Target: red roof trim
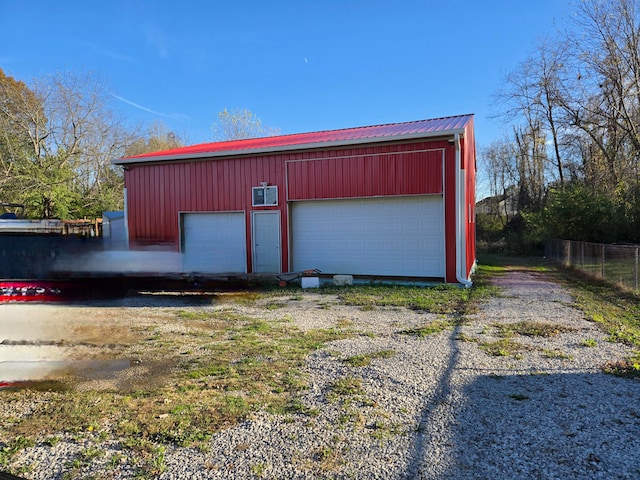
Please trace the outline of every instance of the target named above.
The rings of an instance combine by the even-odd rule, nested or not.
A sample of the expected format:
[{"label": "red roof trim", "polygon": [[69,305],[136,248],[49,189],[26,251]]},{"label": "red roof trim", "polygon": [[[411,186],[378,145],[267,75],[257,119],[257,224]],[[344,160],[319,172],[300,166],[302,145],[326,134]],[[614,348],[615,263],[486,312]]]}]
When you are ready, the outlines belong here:
[{"label": "red roof trim", "polygon": [[318,148],[343,145],[386,141],[400,139],[409,139],[448,135],[461,133],[474,116],[471,114],[408,122],[314,132],[229,141],[207,143],[122,158],[114,161],[113,164],[126,164],[214,157],[229,156]]}]

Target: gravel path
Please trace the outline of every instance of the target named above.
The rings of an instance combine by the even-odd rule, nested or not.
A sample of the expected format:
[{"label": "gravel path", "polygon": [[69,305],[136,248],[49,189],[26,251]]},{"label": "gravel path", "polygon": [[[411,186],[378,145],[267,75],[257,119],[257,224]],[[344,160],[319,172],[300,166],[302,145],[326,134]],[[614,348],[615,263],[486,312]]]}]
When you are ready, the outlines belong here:
[{"label": "gravel path", "polygon": [[[495,280],[504,289],[503,295],[489,300],[465,323],[439,333],[421,337],[399,333],[439,317],[403,309],[382,308],[371,311],[335,304],[318,309],[318,302],[328,302],[327,297],[305,292],[304,299],[272,312],[259,306],[227,304],[220,308],[233,308],[248,314],[278,317],[289,315],[300,328],[332,327],[338,322],[350,322],[359,335],[332,343],[309,357],[306,368],[310,387],[301,397],[308,414],[277,416],[258,414],[241,424],[215,434],[208,452],[168,447],[165,456],[166,470],[160,479],[258,478],[281,479],[553,479],[640,479],[640,381],[603,374],[599,369],[608,361],[622,359],[631,352],[626,346],[607,342],[603,333],[571,305],[572,299],[564,289],[539,274],[513,270]],[[500,339],[496,325],[527,321],[555,323],[565,328],[555,337],[514,337],[522,349],[508,356],[490,356],[480,346]],[[51,446],[40,445],[23,451],[20,463],[37,466],[26,478],[57,478],[50,465],[61,465],[84,447],[70,440]],[[368,353],[373,359],[369,366],[350,366],[344,359]],[[115,478],[131,478],[134,470],[123,467],[113,471]],[[118,444],[106,443],[101,446],[110,453],[118,451]],[[595,347],[583,345],[588,338]]]}]

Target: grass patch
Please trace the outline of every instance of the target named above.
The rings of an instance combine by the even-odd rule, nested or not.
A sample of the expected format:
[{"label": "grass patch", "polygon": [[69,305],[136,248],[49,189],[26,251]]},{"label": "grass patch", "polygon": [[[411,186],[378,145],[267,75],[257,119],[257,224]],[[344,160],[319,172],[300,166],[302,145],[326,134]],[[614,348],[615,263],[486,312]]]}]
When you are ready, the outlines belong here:
[{"label": "grass patch", "polygon": [[343,360],[344,363],[353,367],[360,367],[367,366],[371,364],[371,355],[357,355],[349,357]]},{"label": "grass patch", "polygon": [[276,310],[282,308],[284,308],[288,305],[284,302],[278,301],[271,301],[266,304],[265,307],[268,310]]},{"label": "grass patch", "polygon": [[331,395],[335,400],[335,397],[344,396],[360,395],[364,394],[364,390],[362,388],[362,380],[358,378],[352,377],[344,377],[335,381],[331,387]]},{"label": "grass patch", "polygon": [[580,343],[580,345],[585,347],[592,348],[597,346],[597,342],[595,339],[591,338],[586,338],[588,339],[583,339]]},{"label": "grass patch", "polygon": [[637,352],[629,358],[619,361],[607,363],[603,368],[603,372],[626,378],[640,378],[640,352]]},{"label": "grass patch", "polygon": [[389,358],[396,354],[394,350],[381,350],[368,354],[354,355],[343,360],[344,363],[353,367],[362,367],[370,365],[373,359],[382,358]]},{"label": "grass patch", "polygon": [[342,302],[348,305],[358,306],[365,311],[374,309],[378,307],[404,307],[409,309],[438,314],[459,314],[470,313],[477,300],[497,294],[498,289],[490,286],[483,281],[488,272],[481,267],[472,288],[463,288],[456,285],[441,285],[425,287],[415,286],[376,284],[345,287],[324,287],[320,289],[320,293],[336,294]]},{"label": "grass patch", "polygon": [[9,441],[5,444],[0,442],[0,467],[7,468],[5,467],[9,465],[11,458],[22,450],[34,446],[35,442],[32,438],[28,438],[20,435],[15,438]]},{"label": "grass patch", "polygon": [[371,310],[377,307],[397,306],[418,310],[437,313],[453,313],[458,308],[461,301],[467,298],[468,292],[458,287],[442,286],[425,288],[387,285],[369,285],[344,290],[338,295],[346,305],[360,306],[363,311]]},{"label": "grass patch", "polygon": [[357,409],[345,409],[338,417],[338,423],[339,427],[344,428],[348,425],[351,425],[355,428],[361,428],[365,423],[366,418],[362,412]]},{"label": "grass patch", "polygon": [[548,262],[541,256],[528,256],[496,254],[483,252],[478,254],[478,265],[490,274],[503,274],[506,270],[523,269],[534,272],[550,273],[554,271],[554,265]]},{"label": "grass patch", "polygon": [[370,435],[374,438],[378,440],[389,439],[393,437],[403,433],[402,427],[400,425],[392,423],[388,423],[382,420],[378,419],[365,426],[369,431]]},{"label": "grass patch", "polygon": [[382,349],[384,350],[377,351],[373,353],[372,354],[372,358],[389,358],[393,357],[396,353],[395,350],[391,349]]},{"label": "grass patch", "polygon": [[338,318],[336,322],[336,326],[339,328],[344,328],[351,327],[355,324],[354,323],[353,321],[347,318],[341,317],[342,318]]},{"label": "grass patch", "polygon": [[453,327],[454,323],[453,321],[445,320],[438,320],[436,321],[432,321],[425,325],[424,326],[400,331],[399,333],[412,336],[423,337],[442,332]]},{"label": "grass patch", "polygon": [[291,402],[285,408],[278,411],[273,411],[270,413],[280,413],[278,414],[291,413],[302,414],[311,417],[317,417],[320,413],[319,409],[306,406],[297,398],[293,398]]},{"label": "grass patch", "polygon": [[548,322],[532,321],[519,321],[521,322],[509,323],[504,323],[494,324],[493,327],[497,330],[498,336],[507,337],[514,335],[528,336],[533,337],[553,337],[563,332],[572,331],[573,329]]},{"label": "grass patch", "polygon": [[334,304],[331,302],[317,302],[317,308],[323,310],[329,310]]},{"label": "grass patch", "polygon": [[524,351],[528,349],[525,346],[508,338],[504,338],[491,342],[485,342],[480,344],[480,348],[489,355],[494,356],[509,356],[518,357]]},{"label": "grass patch", "polygon": [[542,352],[542,355],[547,358],[551,358],[567,360],[572,360],[573,358],[572,356],[566,353],[556,349],[552,350],[548,349],[544,349]]},{"label": "grass patch", "polygon": [[[311,461],[314,463],[312,468],[320,470],[322,472],[331,472],[340,467],[343,463],[342,455],[339,449],[334,446],[324,445],[326,446],[317,447],[311,450]],[[333,478],[332,476],[327,478]]]},{"label": "grass patch", "polygon": [[266,463],[262,462],[251,465],[250,470],[253,475],[258,477],[261,478],[264,476],[268,466]]},{"label": "grass patch", "polygon": [[456,339],[457,341],[464,342],[477,342],[477,339],[462,332],[461,332],[457,334]]}]

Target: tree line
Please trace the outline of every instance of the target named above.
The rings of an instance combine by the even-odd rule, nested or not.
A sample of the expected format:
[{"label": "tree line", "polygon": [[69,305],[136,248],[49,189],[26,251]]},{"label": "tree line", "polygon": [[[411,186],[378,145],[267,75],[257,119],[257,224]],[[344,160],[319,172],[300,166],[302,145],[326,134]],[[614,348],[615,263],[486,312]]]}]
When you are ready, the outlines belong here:
[{"label": "tree line", "polygon": [[[5,74],[0,68],[0,203],[23,204],[28,217],[69,219],[101,216],[104,211],[121,210],[123,206],[123,174],[121,169],[112,165],[111,161],[117,158],[179,147],[185,144],[184,139],[160,122],[149,125],[132,125],[128,119],[116,113],[111,105],[113,98],[105,82],[93,73],[58,73],[35,79],[30,85]],[[264,126],[258,117],[248,110],[228,110],[224,108],[212,126],[214,140],[224,140],[276,134],[278,130]]]},{"label": "tree line", "polygon": [[597,242],[640,242],[640,0],[583,0],[575,3],[573,15],[553,36],[541,40],[531,55],[508,74],[496,96],[499,111],[497,115],[507,126],[506,133],[481,151],[482,172],[488,179],[492,197],[486,204],[490,211],[478,218],[479,238],[489,239],[504,235],[512,248],[527,250],[539,245],[545,238],[559,238]]}]

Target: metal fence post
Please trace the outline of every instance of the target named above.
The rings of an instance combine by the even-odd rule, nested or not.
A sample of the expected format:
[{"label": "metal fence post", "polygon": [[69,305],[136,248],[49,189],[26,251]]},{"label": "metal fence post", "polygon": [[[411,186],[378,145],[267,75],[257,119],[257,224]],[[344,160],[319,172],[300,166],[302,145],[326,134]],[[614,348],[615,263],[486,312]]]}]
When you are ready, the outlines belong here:
[{"label": "metal fence post", "polygon": [[605,244],[602,244],[601,252],[602,256],[601,273],[601,277],[604,281],[605,277]]},{"label": "metal fence post", "polygon": [[636,292],[638,291],[638,247],[636,247],[636,262],[633,269],[633,283],[634,287],[633,287]]}]

